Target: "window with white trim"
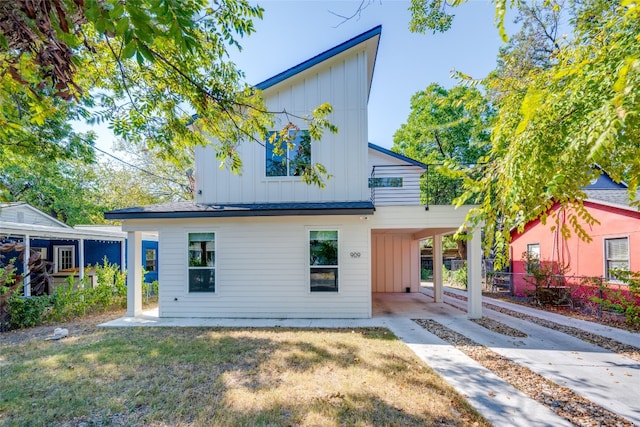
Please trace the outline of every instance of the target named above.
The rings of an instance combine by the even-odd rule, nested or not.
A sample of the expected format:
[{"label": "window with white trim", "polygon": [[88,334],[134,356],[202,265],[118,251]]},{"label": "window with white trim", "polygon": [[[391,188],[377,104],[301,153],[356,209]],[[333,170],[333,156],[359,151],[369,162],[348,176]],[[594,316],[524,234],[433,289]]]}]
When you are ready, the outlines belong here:
[{"label": "window with white trim", "polygon": [[150,249],[146,249],[145,252],[145,270],[148,272],[153,272],[157,271],[157,264],[156,260],[157,256],[157,251],[154,247]]},{"label": "window with white trim", "polygon": [[66,245],[64,246],[54,246],[54,272],[73,269],[75,268],[75,246],[71,245]]},{"label": "window with white trim", "polygon": [[605,278],[610,280],[616,278],[613,270],[622,270],[629,271],[629,241],[628,237],[618,237],[616,238],[604,238],[605,254]]},{"label": "window with white trim", "polygon": [[338,230],[310,230],[309,235],[310,292],[338,292],[338,279],[339,275],[338,258]]},{"label": "window with white trim", "polygon": [[215,272],[216,268],[215,249],[215,233],[211,232],[195,232],[193,233],[188,233],[188,282],[189,292],[211,293],[215,292]]},{"label": "window with white trim", "polygon": [[266,150],[266,177],[286,177],[301,176],[305,169],[309,168],[311,164],[311,138],[308,130],[289,130],[289,140],[280,142],[278,132],[270,132],[265,145]]}]

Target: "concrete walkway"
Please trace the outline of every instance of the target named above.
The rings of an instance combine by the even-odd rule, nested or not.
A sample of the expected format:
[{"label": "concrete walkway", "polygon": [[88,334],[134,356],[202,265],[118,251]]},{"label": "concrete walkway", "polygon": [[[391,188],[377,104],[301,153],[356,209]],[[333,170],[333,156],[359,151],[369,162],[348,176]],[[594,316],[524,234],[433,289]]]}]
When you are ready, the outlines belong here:
[{"label": "concrete walkway", "polygon": [[[424,293],[398,294],[374,294],[373,303],[374,318],[368,319],[275,319],[157,318],[157,311],[133,318],[122,318],[100,325],[106,327],[149,326],[226,327],[299,327],[303,328],[362,327],[386,327],[407,344],[417,356],[441,375],[495,426],[567,426],[571,424],[542,405],[531,399],[455,348],[424,329],[411,320],[417,318],[433,319],[552,380],[557,383],[571,388],[579,394],[640,425],[640,364],[634,360],[623,357],[558,332],[490,310],[484,309],[485,316],[496,319],[528,334],[527,338],[508,337],[490,331],[468,320],[465,313],[445,303],[434,303],[424,287]],[[617,340],[640,347],[640,337],[607,327],[605,333],[622,338]],[[525,307],[484,298],[487,303],[509,305],[504,307],[515,310],[529,310]],[[446,295],[445,302],[466,308],[466,303]],[[560,316],[561,320],[574,325],[573,320]],[[538,316],[546,318],[549,313],[543,312]]]},{"label": "concrete walkway", "polygon": [[[534,323],[485,308],[484,316],[508,325],[527,334],[527,338],[515,338],[493,333],[485,328],[470,322],[461,322],[455,318],[446,319],[443,323],[448,327],[461,333],[478,343],[489,347],[494,351],[562,386],[568,387],[576,393],[609,410],[626,418],[635,424],[640,425],[640,362],[620,355],[561,332],[538,325]],[[630,332],[545,311],[484,297],[483,302],[491,304],[566,326],[574,327],[584,331],[594,333],[640,348],[640,336]],[[465,310],[466,302],[445,295],[445,302]],[[465,291],[446,289],[450,292],[463,295]]]}]

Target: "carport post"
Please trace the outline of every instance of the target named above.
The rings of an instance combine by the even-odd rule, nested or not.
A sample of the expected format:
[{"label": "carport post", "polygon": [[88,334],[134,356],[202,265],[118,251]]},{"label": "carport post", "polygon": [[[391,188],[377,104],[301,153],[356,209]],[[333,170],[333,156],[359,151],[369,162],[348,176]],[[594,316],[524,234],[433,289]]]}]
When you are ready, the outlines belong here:
[{"label": "carport post", "polygon": [[433,236],[433,278],[434,290],[433,292],[434,302],[438,303],[443,302],[443,262],[442,239],[442,234],[437,234]]},{"label": "carport post", "polygon": [[138,231],[129,231],[127,239],[127,307],[126,317],[134,317],[142,313],[142,237],[142,233]]},{"label": "carport post", "polygon": [[467,310],[469,319],[478,319],[482,317],[482,291],[481,268],[482,255],[481,240],[481,233],[482,227],[479,225],[473,230],[471,240],[468,241],[467,249],[467,297],[468,305]]}]

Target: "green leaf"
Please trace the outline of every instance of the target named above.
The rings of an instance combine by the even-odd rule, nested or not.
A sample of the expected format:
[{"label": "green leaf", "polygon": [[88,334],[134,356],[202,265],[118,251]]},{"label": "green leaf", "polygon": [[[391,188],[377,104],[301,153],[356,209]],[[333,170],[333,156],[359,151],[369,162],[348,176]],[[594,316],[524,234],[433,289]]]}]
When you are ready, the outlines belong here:
[{"label": "green leaf", "polygon": [[123,17],[117,22],[116,26],[115,31],[118,36],[124,36],[126,32],[129,28],[129,20],[127,17]]},{"label": "green leaf", "polygon": [[126,59],[132,57],[136,51],[137,41],[134,39],[127,43],[122,51],[121,56],[121,57]]},{"label": "green leaf", "polygon": [[122,16],[124,12],[124,6],[121,2],[117,2],[113,8],[109,11],[109,16],[112,20],[116,20]]}]

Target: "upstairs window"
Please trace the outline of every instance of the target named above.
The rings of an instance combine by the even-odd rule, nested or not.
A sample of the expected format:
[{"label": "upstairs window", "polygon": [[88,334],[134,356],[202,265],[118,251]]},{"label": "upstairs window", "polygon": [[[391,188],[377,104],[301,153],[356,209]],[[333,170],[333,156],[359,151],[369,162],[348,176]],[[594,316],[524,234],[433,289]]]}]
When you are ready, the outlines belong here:
[{"label": "upstairs window", "polygon": [[282,141],[278,148],[278,136],[277,132],[270,132],[266,144],[266,176],[271,177],[288,177],[301,176],[305,169],[309,168],[311,164],[311,140],[308,130],[290,130],[289,135],[291,139],[288,141]]},{"label": "upstairs window", "polygon": [[310,231],[309,249],[310,277],[310,292],[338,292],[338,230],[319,230],[317,231]]},{"label": "upstairs window", "polygon": [[369,178],[368,184],[369,188],[376,188],[397,187],[403,187],[403,177],[382,177],[380,178]]},{"label": "upstairs window", "polygon": [[620,270],[629,271],[629,244],[628,237],[622,237],[620,238],[614,238],[604,239],[605,247],[605,277],[610,280],[612,279],[616,279],[615,270]]}]

